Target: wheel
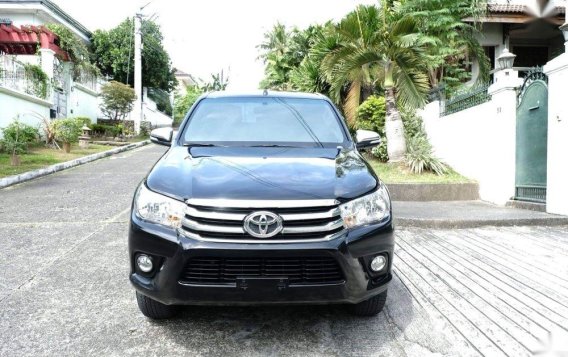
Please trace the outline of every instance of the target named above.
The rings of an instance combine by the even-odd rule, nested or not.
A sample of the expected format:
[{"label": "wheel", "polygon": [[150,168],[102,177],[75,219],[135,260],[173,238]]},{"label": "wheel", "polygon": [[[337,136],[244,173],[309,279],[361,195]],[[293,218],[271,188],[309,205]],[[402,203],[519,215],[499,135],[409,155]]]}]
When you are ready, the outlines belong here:
[{"label": "wheel", "polygon": [[154,319],[166,319],[174,317],[178,311],[178,306],[172,306],[163,304],[148,297],[136,291],[136,295],[138,306],[143,315],[149,318]]},{"label": "wheel", "polygon": [[387,291],[386,291],[369,299],[353,305],[349,307],[351,307],[351,311],[354,315],[359,316],[374,316],[382,311],[386,301],[387,297]]}]

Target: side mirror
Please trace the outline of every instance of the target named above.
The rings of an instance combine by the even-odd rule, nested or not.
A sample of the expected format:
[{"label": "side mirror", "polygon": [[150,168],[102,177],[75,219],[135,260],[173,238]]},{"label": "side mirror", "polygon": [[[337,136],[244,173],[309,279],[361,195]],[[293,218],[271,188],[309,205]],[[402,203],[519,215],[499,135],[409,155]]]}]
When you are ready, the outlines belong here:
[{"label": "side mirror", "polygon": [[373,131],[365,130],[356,130],[356,141],[357,141],[356,145],[357,149],[361,149],[375,147],[381,143],[381,139],[379,134]]},{"label": "side mirror", "polygon": [[150,139],[153,143],[166,146],[171,146],[173,135],[173,129],[171,128],[159,128],[151,131],[150,135]]}]

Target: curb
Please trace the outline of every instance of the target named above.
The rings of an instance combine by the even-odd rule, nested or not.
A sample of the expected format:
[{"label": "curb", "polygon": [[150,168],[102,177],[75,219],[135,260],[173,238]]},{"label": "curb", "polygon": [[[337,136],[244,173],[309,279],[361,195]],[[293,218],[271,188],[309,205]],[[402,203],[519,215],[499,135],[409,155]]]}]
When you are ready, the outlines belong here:
[{"label": "curb", "polygon": [[473,182],[469,183],[392,183],[387,185],[392,200],[397,201],[462,201],[479,200],[479,187],[478,183]]},{"label": "curb", "polygon": [[568,225],[568,217],[533,218],[481,220],[462,220],[440,219],[395,218],[394,221],[396,226],[402,228],[420,228],[443,229],[464,229],[486,227],[501,227],[524,226],[559,226]]},{"label": "curb", "polygon": [[26,172],[21,174],[10,176],[0,179],[0,189],[28,181],[74,167],[87,163],[122,152],[138,148],[146,145],[150,143],[150,140],[145,140],[140,142],[127,145],[101,152],[82,157],[72,160],[52,165],[44,168]]}]

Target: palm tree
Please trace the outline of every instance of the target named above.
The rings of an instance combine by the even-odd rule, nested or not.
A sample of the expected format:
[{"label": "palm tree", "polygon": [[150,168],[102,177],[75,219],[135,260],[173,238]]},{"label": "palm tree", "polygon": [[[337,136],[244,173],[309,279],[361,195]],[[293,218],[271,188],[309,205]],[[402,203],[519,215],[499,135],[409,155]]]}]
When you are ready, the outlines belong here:
[{"label": "palm tree", "polygon": [[360,6],[342,20],[337,29],[341,44],[329,53],[324,60],[322,67],[331,85],[331,93],[336,99],[343,89],[348,88],[344,108],[347,119],[353,125],[356,118],[356,110],[361,100],[361,96],[365,91],[379,86],[385,91],[386,109],[386,121],[385,125],[389,160],[393,162],[402,161],[406,152],[406,147],[403,124],[397,105],[416,108],[423,105],[429,88],[426,57],[424,53],[425,38],[418,30],[417,24],[414,19],[400,11],[398,7],[390,6],[387,1],[383,0],[380,9],[374,6]]},{"label": "palm tree", "polygon": [[258,46],[263,52],[259,57],[263,60],[266,65],[265,70],[265,77],[260,85],[265,88],[278,89],[287,89],[288,77],[288,73],[291,69],[289,62],[291,37],[285,26],[280,23],[276,23],[270,32],[264,33],[264,42]]},{"label": "palm tree", "polygon": [[324,55],[321,64],[321,68],[326,80],[330,85],[330,95],[335,102],[342,105],[348,124],[353,128],[356,123],[357,109],[361,102],[372,93],[376,83],[371,66],[367,61],[353,60],[353,53],[366,53],[370,51],[374,51],[374,47],[377,42],[378,32],[381,27],[379,20],[378,9],[374,6],[359,6],[356,10],[345,16],[338,25],[333,28],[328,27],[327,31],[314,47],[315,54]]}]

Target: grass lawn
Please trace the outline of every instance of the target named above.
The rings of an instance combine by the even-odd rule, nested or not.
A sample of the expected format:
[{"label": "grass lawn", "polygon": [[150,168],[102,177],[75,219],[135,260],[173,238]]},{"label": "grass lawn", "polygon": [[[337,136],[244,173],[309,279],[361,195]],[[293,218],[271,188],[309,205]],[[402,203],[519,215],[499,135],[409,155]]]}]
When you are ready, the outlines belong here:
[{"label": "grass lawn", "polygon": [[60,150],[43,147],[45,146],[32,147],[27,154],[21,155],[21,166],[10,166],[10,156],[5,153],[0,153],[0,178],[3,177],[14,175],[41,168],[58,163],[68,161],[77,158],[100,152],[113,149],[111,146],[90,144],[88,149],[83,149],[79,148],[78,143],[72,145],[71,151],[68,155],[62,149]]},{"label": "grass lawn", "polygon": [[393,183],[466,183],[474,181],[464,177],[452,170],[451,170],[445,175],[439,176],[434,173],[428,172],[424,172],[421,174],[415,174],[410,172],[404,164],[395,164],[383,163],[369,158],[369,162],[377,174],[386,184]]}]

